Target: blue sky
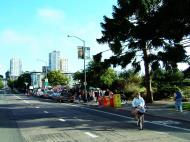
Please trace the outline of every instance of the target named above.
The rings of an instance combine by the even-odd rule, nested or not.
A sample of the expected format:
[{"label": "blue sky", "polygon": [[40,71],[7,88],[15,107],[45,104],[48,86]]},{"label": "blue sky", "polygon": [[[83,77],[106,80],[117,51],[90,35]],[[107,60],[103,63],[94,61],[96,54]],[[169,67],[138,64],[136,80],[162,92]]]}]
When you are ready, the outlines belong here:
[{"label": "blue sky", "polygon": [[[91,56],[105,50],[109,49],[107,45],[100,45],[96,42],[96,38],[100,38],[102,34],[100,24],[103,20],[104,15],[111,17],[112,11],[113,11],[112,7],[117,4],[117,0],[6,0],[2,0],[0,6],[0,74],[4,75],[4,73],[9,69],[10,63],[9,65],[10,59],[14,57],[19,58],[22,60],[23,71],[41,71],[41,66],[45,65],[44,63],[37,60],[38,59],[48,62],[48,54],[53,51],[57,50],[61,52],[61,57],[68,58],[69,64],[69,71],[72,72],[83,69],[83,60],[79,60],[77,57],[77,46],[81,46],[82,42],[74,38],[68,38],[67,34],[77,36],[86,41],[86,46],[91,48]],[[111,55],[111,51],[110,51],[103,54],[103,58],[107,58]],[[183,69],[187,67],[183,64],[179,64],[179,68]]]},{"label": "blue sky", "polygon": [[[41,71],[41,67],[44,63],[36,60],[40,59],[48,62],[48,54],[54,50],[58,50],[61,51],[61,56],[69,59],[69,71],[74,72],[78,70],[83,69],[83,61],[77,58],[77,46],[83,45],[81,41],[74,38],[68,38],[67,36],[68,34],[72,35],[77,36],[86,41],[86,46],[91,47],[91,56],[101,51],[108,49],[108,45],[101,45],[97,44],[96,39],[101,37],[101,29],[100,24],[103,20],[103,15],[111,16],[112,12],[112,6],[117,4],[117,0],[48,0],[11,0],[5,1],[1,1],[0,8],[0,74],[4,74],[9,69],[9,65],[10,59],[14,57],[19,58],[22,60],[23,71]],[[109,56],[110,53],[105,53],[104,57],[105,56]]]}]

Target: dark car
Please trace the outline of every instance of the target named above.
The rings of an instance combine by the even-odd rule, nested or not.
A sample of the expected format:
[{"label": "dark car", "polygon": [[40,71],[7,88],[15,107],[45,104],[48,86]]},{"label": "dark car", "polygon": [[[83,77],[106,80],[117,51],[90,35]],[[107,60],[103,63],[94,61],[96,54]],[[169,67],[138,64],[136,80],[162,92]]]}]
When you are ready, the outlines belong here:
[{"label": "dark car", "polygon": [[62,91],[64,92],[60,92],[62,93],[57,97],[57,101],[62,102],[69,102],[73,103],[75,99],[74,95],[73,95],[70,93],[66,91]]}]

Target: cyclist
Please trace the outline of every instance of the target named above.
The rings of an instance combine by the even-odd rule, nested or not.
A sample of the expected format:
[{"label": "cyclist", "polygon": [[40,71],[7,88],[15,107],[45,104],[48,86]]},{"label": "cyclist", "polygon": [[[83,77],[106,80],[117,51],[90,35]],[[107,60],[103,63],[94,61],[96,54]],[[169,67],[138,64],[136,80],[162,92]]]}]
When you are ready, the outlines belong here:
[{"label": "cyclist", "polygon": [[136,120],[138,120],[138,113],[141,112],[139,113],[144,113],[145,111],[145,102],[143,98],[141,97],[140,93],[137,93],[134,98],[132,102],[132,113],[135,117]]}]

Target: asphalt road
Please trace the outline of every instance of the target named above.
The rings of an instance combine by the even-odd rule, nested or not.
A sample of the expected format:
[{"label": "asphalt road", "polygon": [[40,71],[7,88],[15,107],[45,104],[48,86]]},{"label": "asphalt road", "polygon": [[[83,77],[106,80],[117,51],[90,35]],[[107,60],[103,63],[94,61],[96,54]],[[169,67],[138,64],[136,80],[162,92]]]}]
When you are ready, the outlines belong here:
[{"label": "asphalt road", "polygon": [[[1,94],[0,99],[0,110],[3,115],[1,115],[0,119],[0,137],[3,138],[3,142],[64,142],[161,142],[159,141],[168,142],[190,142],[190,126],[187,122],[172,120],[165,119],[160,117],[149,116],[145,116],[145,127],[143,131],[139,131],[136,125],[136,121],[130,116],[130,112],[119,110],[108,109],[89,106],[79,104],[63,103],[55,103],[50,101],[32,97],[28,97],[20,94]],[[6,123],[2,122],[3,119]]]}]

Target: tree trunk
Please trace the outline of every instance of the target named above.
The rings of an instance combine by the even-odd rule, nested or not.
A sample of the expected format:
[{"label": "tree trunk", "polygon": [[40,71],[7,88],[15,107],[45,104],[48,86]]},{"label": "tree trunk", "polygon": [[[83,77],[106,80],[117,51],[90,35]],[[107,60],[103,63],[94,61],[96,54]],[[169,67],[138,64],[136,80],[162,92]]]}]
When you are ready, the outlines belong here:
[{"label": "tree trunk", "polygon": [[148,51],[146,43],[144,43],[143,46],[142,50],[143,48],[144,59],[143,57],[144,61],[145,73],[145,85],[147,93],[146,100],[147,103],[153,103],[153,97],[151,84],[150,71],[150,63],[148,57],[149,56],[147,51]]}]

